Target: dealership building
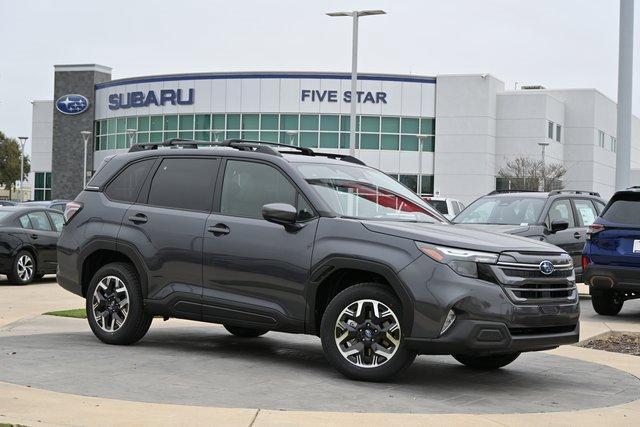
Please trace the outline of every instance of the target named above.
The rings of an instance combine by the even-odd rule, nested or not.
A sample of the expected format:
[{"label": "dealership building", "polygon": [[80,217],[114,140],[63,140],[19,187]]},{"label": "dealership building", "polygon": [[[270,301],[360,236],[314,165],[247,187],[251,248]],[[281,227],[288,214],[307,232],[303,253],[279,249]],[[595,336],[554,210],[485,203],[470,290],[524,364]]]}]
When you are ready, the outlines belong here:
[{"label": "dealership building", "polygon": [[[546,89],[539,87],[507,91],[502,80],[488,74],[423,76],[361,73],[358,78],[358,92],[351,96],[349,73],[313,72],[246,72],[198,73],[133,77],[111,80],[111,68],[99,65],[55,65],[53,100],[34,101],[30,177],[32,199],[73,198],[82,188],[84,168],[84,144],[81,132],[91,131],[87,152],[87,175],[91,174],[106,156],[127,151],[131,144],[162,141],[175,138],[215,141],[231,138],[242,138],[298,145],[325,152],[348,153],[351,102],[357,102],[357,141],[356,156],[366,163],[387,173],[423,195],[435,194],[459,199],[466,203],[506,184],[497,172],[509,161],[519,157],[541,159],[541,142],[546,142],[546,162],[563,163],[568,171],[562,180],[565,188],[597,191],[607,198],[614,192],[616,149],[616,103],[595,89]],[[640,169],[640,119],[633,117],[631,169]],[[633,184],[640,184],[640,173],[632,171]]]}]

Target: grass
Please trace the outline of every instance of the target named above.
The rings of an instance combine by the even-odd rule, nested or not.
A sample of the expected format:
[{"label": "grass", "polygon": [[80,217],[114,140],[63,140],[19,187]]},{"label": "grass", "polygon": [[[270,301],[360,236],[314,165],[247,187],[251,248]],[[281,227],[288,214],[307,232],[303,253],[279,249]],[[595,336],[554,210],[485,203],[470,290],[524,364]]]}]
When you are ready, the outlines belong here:
[{"label": "grass", "polygon": [[46,315],[74,318],[85,319],[87,317],[85,308],[81,308],[77,309],[63,310],[57,311],[43,313]]}]

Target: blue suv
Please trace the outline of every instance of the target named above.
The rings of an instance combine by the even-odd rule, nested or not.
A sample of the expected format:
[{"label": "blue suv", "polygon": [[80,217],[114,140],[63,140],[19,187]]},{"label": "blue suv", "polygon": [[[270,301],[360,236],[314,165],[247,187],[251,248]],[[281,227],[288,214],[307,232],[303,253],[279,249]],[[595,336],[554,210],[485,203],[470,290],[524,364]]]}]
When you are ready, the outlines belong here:
[{"label": "blue suv", "polygon": [[600,315],[618,315],[625,300],[640,298],[640,187],[632,187],[626,190],[615,193],[599,217],[589,228],[587,234],[587,242],[583,252],[582,263],[585,283],[589,286],[594,310]]}]

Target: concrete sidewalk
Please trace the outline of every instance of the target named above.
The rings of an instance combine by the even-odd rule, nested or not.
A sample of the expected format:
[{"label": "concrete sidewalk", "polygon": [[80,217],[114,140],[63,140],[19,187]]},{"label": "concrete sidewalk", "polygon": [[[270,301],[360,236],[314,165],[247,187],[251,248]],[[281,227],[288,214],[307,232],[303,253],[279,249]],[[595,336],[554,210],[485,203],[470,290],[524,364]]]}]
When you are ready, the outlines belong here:
[{"label": "concrete sidewalk", "polygon": [[[640,399],[610,407],[554,412],[518,414],[497,413],[491,414],[422,414],[269,410],[254,408],[230,408],[136,402],[123,400],[63,393],[4,382],[0,382],[0,423],[16,423],[30,425],[111,425],[116,423],[126,425],[212,425],[251,426],[377,424],[418,425],[579,425],[593,426],[640,425]],[[36,334],[49,334],[56,328],[52,325],[50,330],[39,323],[38,316],[43,311],[80,307],[83,300],[63,291],[53,283],[21,287],[0,287],[0,301],[6,302],[10,310],[0,315],[0,326],[23,319],[4,329],[6,336],[31,338]],[[565,346],[543,354],[569,358],[579,361],[593,363],[626,372],[640,379],[640,361],[638,357],[571,346]],[[588,321],[582,321],[582,340],[611,330],[640,332],[640,322],[622,321],[606,322],[590,316]],[[366,383],[353,383],[366,394]],[[120,378],[114,378],[114,387],[124,386]],[[182,322],[178,325],[191,328],[193,324]],[[44,295],[53,295],[54,299],[47,299]],[[296,374],[290,370],[294,374],[286,379],[293,380]],[[86,326],[78,322],[78,328]],[[76,326],[65,329],[72,331]],[[275,382],[272,387],[279,387]]]}]

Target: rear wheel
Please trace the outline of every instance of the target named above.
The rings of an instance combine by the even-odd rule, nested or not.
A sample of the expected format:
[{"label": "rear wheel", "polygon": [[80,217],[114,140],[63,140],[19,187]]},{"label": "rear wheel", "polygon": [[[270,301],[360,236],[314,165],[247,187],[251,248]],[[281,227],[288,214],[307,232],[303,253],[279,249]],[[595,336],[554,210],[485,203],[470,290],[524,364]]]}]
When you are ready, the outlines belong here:
[{"label": "rear wheel", "polygon": [[464,365],[474,369],[485,370],[491,370],[498,369],[510,364],[519,357],[520,353],[510,353],[506,354],[483,356],[456,355],[452,355],[457,361]]},{"label": "rear wheel", "polygon": [[592,305],[595,311],[600,315],[613,316],[617,315],[621,310],[624,303],[624,300],[618,292],[611,290],[604,290],[595,292],[591,295]]},{"label": "rear wheel", "polygon": [[324,353],[334,368],[349,378],[368,381],[383,381],[401,372],[413,362],[416,354],[407,349],[400,322],[402,317],[401,304],[385,285],[373,283],[364,283],[347,288],[331,300],[324,313],[321,324],[321,337]]},{"label": "rear wheel", "polygon": [[226,330],[235,336],[245,338],[254,338],[263,335],[269,331],[265,329],[260,329],[244,327],[234,326],[233,325],[223,325]]},{"label": "rear wheel", "polygon": [[154,317],[144,312],[141,286],[136,272],[130,264],[124,263],[112,263],[104,266],[97,271],[88,287],[86,297],[86,304],[87,318],[90,326],[97,338],[108,344],[128,345],[136,342],[145,336]]},{"label": "rear wheel", "polygon": [[36,270],[36,264],[35,259],[31,253],[23,250],[18,253],[14,259],[12,269],[8,276],[9,282],[16,284],[23,285],[31,283],[34,279]]}]

